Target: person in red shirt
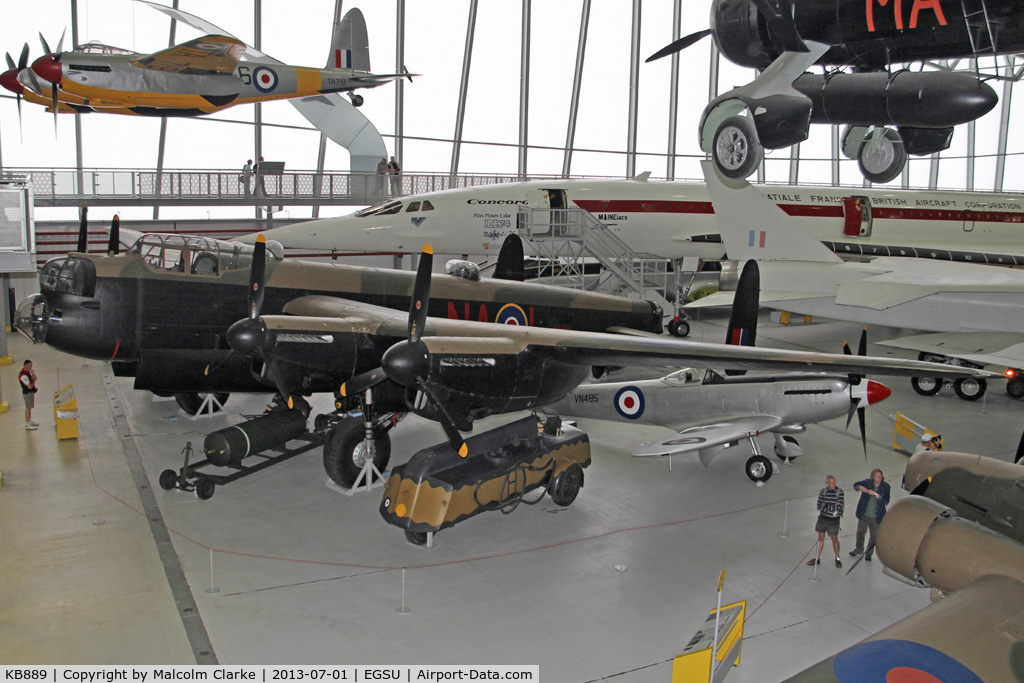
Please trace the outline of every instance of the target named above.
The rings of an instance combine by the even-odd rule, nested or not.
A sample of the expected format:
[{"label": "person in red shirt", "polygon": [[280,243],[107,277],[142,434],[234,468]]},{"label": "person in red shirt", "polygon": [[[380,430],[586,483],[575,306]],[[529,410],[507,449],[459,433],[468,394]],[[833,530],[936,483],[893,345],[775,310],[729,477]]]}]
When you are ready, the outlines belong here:
[{"label": "person in red shirt", "polygon": [[34,397],[37,390],[36,386],[37,378],[33,370],[33,365],[31,360],[25,360],[22,369],[19,374],[19,380],[25,405],[25,418],[26,422],[25,429],[30,430],[34,430],[38,428],[39,424],[31,420],[31,412],[34,406]]}]

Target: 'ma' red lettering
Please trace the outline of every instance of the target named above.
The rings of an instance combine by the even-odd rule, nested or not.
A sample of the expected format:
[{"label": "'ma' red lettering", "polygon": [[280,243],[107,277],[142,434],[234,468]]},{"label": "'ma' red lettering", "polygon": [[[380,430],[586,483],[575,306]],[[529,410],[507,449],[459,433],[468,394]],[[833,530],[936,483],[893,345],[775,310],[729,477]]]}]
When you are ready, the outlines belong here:
[{"label": "'ma' red lettering", "polygon": [[[866,20],[869,33],[875,31],[875,26],[873,16],[873,5],[876,0],[866,0]],[[898,30],[903,30],[902,9],[902,0],[895,0],[894,5],[895,23]],[[888,0],[877,0],[880,6],[884,7],[888,4]],[[937,4],[939,0],[924,0],[924,2],[933,2]],[[915,12],[917,9],[917,2],[921,0],[915,0]],[[939,11],[941,17],[941,9]],[[916,13],[912,16],[916,17]]]},{"label": "'ma' red lettering", "polygon": [[913,29],[917,27],[918,14],[921,10],[928,9],[932,10],[941,25],[946,25],[947,23],[941,8],[939,0],[914,0],[914,4],[912,8],[910,19],[910,28]]},{"label": "'ma' red lettering", "polygon": [[486,307],[483,303],[482,305],[481,303],[479,311],[478,320],[480,322],[489,322],[489,319]]}]

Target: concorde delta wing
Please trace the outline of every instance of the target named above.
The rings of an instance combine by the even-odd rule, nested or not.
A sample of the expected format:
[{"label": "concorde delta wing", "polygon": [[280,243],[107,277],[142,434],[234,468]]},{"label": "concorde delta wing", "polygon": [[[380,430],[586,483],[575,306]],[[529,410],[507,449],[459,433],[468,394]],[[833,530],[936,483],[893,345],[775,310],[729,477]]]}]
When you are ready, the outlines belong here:
[{"label": "concorde delta wing", "polygon": [[774,429],[782,423],[782,419],[776,416],[759,414],[751,414],[726,417],[710,422],[690,425],[680,430],[678,434],[660,441],[641,444],[631,454],[638,457],[651,456],[662,456],[697,451],[703,465],[707,467],[714,456],[718,454],[726,444],[736,443],[749,435]]},{"label": "concorde delta wing", "polygon": [[1024,335],[1018,333],[978,332],[950,332],[918,335],[877,342],[881,345],[940,356],[957,358],[981,365],[1005,366],[1016,369],[1024,367]]}]

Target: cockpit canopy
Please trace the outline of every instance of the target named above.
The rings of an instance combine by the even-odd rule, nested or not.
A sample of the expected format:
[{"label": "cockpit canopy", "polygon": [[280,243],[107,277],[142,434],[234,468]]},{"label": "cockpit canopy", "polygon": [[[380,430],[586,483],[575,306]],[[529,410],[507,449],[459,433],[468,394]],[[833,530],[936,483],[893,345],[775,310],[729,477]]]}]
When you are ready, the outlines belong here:
[{"label": "cockpit canopy", "polygon": [[675,386],[693,384],[697,385],[701,384],[707,371],[690,368],[682,368],[671,373],[662,378],[661,381],[666,384]]},{"label": "cockpit canopy", "polygon": [[[127,253],[141,256],[151,267],[155,269],[211,276],[230,270],[247,267],[252,263],[253,246],[235,242],[187,235],[151,233],[143,235],[129,248]],[[267,253],[270,260],[283,260],[283,246],[278,242],[272,240],[267,242]]]}]

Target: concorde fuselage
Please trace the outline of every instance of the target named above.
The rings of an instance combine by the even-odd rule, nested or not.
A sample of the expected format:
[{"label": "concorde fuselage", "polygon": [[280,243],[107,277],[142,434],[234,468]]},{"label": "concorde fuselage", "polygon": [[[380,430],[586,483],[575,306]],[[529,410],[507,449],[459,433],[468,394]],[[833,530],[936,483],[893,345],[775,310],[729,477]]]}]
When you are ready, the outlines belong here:
[{"label": "concorde fuselage", "polygon": [[[586,209],[638,253],[670,258],[694,256],[713,260],[724,255],[712,206],[704,183],[624,180],[554,179],[463,188],[401,197],[353,214],[272,229],[266,235],[288,247],[356,252],[416,253],[428,241],[439,254],[496,255],[505,236],[515,231],[519,206],[550,207],[551,190],[563,190],[568,205]],[[910,255],[893,252],[893,246],[913,250],[938,249],[957,252],[951,260],[1007,263],[992,256],[1018,257],[1016,262],[1024,266],[1024,195],[805,186],[760,185],[759,190],[795,218],[796,222],[839,254]],[[860,235],[861,216],[846,220],[855,210],[848,198],[866,198],[871,206],[870,235]]]}]

